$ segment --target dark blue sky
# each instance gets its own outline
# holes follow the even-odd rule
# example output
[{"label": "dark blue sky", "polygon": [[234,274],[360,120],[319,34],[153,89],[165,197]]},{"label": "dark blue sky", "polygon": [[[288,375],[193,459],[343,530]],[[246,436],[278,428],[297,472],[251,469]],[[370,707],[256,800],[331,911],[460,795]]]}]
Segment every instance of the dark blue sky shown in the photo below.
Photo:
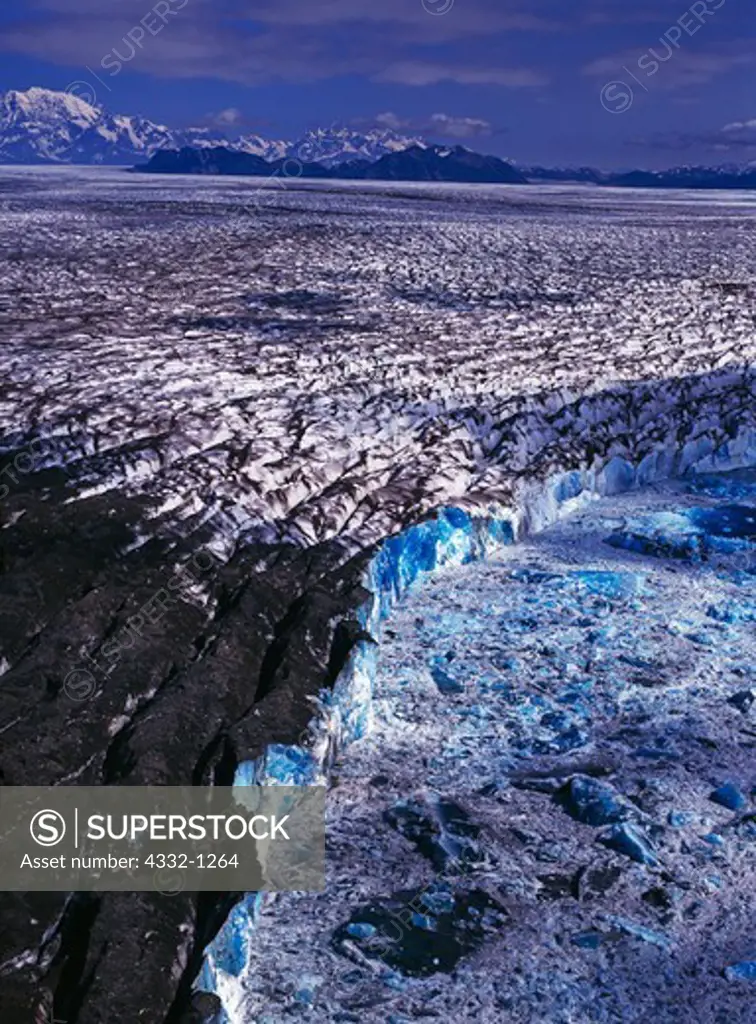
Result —
[{"label": "dark blue sky", "polygon": [[138,113],[177,127],[216,121],[231,128],[290,139],[315,126],[388,124],[528,162],[583,163],[616,166],[756,160],[756,0],[556,0],[3,0],[0,16],[0,89],[74,86],[84,97],[90,91],[113,112]]}]

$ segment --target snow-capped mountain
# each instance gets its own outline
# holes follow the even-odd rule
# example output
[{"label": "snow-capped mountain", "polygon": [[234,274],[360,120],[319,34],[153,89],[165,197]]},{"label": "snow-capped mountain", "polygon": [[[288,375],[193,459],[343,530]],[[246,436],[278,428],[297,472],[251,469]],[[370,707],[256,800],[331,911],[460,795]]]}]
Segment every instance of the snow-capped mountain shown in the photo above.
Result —
[{"label": "snow-capped mountain", "polygon": [[[460,146],[450,148],[426,145],[386,154],[374,161],[356,160],[328,165],[322,162],[297,160],[296,176],[348,180],[423,181],[527,184],[525,177],[510,164],[495,157],[482,155]],[[203,174],[268,177],[275,173],[287,176],[287,162],[294,163],[294,157],[269,162],[252,153],[242,153],[227,146],[210,148],[186,147],[179,150],[162,150],[154,154],[147,163],[138,165],[137,170],[147,173],[174,174]]]},{"label": "snow-capped mountain", "polygon": [[228,144],[224,134],[207,128],[192,128],[176,131],[138,115],[111,114],[103,108],[73,94],[34,87],[24,91],[10,91],[0,96],[0,163],[131,163],[135,159],[148,157],[161,148],[189,145],[198,147]]},{"label": "snow-capped mountain", "polygon": [[237,151],[260,157],[269,162],[284,159],[288,154],[292,144],[285,140],[271,140],[255,134],[248,134],[227,143],[228,147]]},{"label": "snow-capped mountain", "polygon": [[344,128],[310,131],[299,141],[271,140],[251,133],[230,140],[224,132],[208,127],[173,129],[140,116],[111,113],[75,94],[34,87],[24,91],[11,91],[0,95],[0,163],[85,163],[126,164],[150,157],[158,150],[168,148],[221,146],[272,161],[292,157],[304,162],[318,162],[331,166],[356,160],[374,161],[385,155],[414,146],[425,146],[423,140],[403,137],[390,130],[359,132]]},{"label": "snow-capped mountain", "polygon": [[136,156],[147,156],[164,146],[173,144],[173,133],[166,127],[137,116],[113,115],[73,94],[32,87],[25,92],[11,91],[0,97],[0,162],[11,163],[65,162],[76,163],[126,163]]},{"label": "snow-capped mountain", "polygon": [[318,129],[308,131],[301,139],[290,146],[286,155],[306,163],[317,162],[329,167],[358,160],[373,162],[389,154],[405,150],[414,146],[423,148],[427,145],[424,140],[400,135],[389,129],[376,129],[364,132],[344,128]]}]

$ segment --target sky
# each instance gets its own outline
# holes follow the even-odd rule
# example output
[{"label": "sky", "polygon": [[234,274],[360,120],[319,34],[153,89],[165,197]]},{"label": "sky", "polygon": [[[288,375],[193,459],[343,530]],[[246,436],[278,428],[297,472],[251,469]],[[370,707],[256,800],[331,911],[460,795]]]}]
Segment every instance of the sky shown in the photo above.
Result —
[{"label": "sky", "polygon": [[273,138],[292,139],[317,126],[388,127],[441,142],[456,142],[526,164],[591,165],[608,168],[756,162],[756,1],[748,0],[636,0],[3,0],[0,10],[0,91],[38,86],[71,91],[116,113],[140,114],[173,127],[216,124],[232,135],[254,132]]}]

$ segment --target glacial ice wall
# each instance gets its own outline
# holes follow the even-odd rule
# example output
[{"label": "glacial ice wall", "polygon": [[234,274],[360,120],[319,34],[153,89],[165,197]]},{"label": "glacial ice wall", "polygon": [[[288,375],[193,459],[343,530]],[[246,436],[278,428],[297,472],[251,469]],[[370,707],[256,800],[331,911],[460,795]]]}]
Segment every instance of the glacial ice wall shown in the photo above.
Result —
[{"label": "glacial ice wall", "polygon": [[535,1024],[752,1020],[752,994],[732,977],[752,962],[750,895],[756,878],[751,800],[753,761],[750,743],[756,649],[756,469],[705,473],[597,499],[488,561],[436,573],[395,607],[381,637],[371,733],[337,761],[338,783],[328,797],[328,892],[281,893],[256,928],[245,986],[245,1021],[276,1024],[292,1016],[322,1022],[360,1017],[361,1024],[430,1017],[459,1024],[506,1021]]},{"label": "glacial ice wall", "polygon": [[[445,507],[432,517],[388,538],[379,546],[368,567],[364,582],[371,595],[358,612],[359,621],[372,637],[379,637],[382,623],[419,578],[444,567],[484,560],[494,551],[539,530],[591,500],[649,486],[656,482],[696,472],[732,470],[756,465],[756,429],[748,424],[724,437],[720,422],[689,426],[688,439],[679,444],[679,432],[664,445],[633,462],[626,447],[590,468],[557,473],[543,485],[524,488],[518,505],[509,508],[490,504],[484,508]],[[241,764],[234,785],[286,785],[327,784],[329,769],[335,753],[367,734],[371,728],[373,683],[378,657],[378,643],[364,640],[355,645],[331,691],[320,693],[320,712],[302,746],[270,746],[259,760]],[[236,906],[208,950],[196,987],[218,994],[224,1006],[223,1024],[241,1024],[242,992],[250,942],[254,942],[254,928],[266,894],[252,892]]]},{"label": "glacial ice wall", "polygon": [[[393,607],[421,576],[446,566],[465,564],[486,558],[496,547],[514,542],[514,535],[510,521],[503,515],[476,516],[460,508],[443,508],[437,515],[386,540],[379,548],[367,570],[365,584],[372,596],[357,612],[364,628],[375,635]],[[257,761],[240,764],[233,785],[302,785],[326,783],[331,760],[337,751],[365,735],[370,729],[372,713],[372,685],[377,663],[377,645],[370,641],[360,641],[353,649],[332,690],[320,694],[321,712],[312,724],[307,744],[300,746],[271,745]],[[254,941],[254,926],[266,894],[252,893],[235,906],[218,935],[208,948],[196,987],[219,994],[224,1007],[224,1024],[237,1022],[250,942]]]}]

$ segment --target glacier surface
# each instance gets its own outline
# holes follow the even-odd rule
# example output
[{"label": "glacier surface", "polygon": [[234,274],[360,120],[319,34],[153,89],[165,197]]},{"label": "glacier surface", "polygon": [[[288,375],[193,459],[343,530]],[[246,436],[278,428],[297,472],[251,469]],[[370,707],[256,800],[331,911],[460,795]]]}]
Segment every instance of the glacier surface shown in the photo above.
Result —
[{"label": "glacier surface", "polygon": [[[753,195],[613,192],[563,187],[326,186],[307,181],[151,180],[112,170],[2,168],[0,177],[0,323],[5,348],[0,406],[0,668],[0,770],[7,784],[227,784],[236,778],[324,777],[335,770],[346,742],[367,743],[377,714],[373,691],[380,649],[374,644],[400,596],[429,570],[472,571],[472,559],[517,546],[567,513],[695,471],[700,491],[690,506],[705,508],[722,472],[752,466],[756,449]],[[104,895],[95,909],[53,893],[32,917],[0,899],[16,923],[0,944],[0,962],[16,966],[5,981],[18,1017],[31,1016],[47,984],[60,1017],[136,1019],[143,992],[160,1020],[200,968],[203,944],[231,909],[178,895],[169,909],[157,898]],[[675,502],[611,529],[614,557],[669,558],[628,548],[661,535],[680,549],[670,563],[686,565],[686,546],[699,546],[699,559],[726,556],[737,536],[663,518],[681,513]],[[210,987],[228,977],[227,1005],[238,999],[250,953],[249,921],[266,913],[255,898],[238,909],[206,959],[203,980]],[[465,696],[444,649],[433,654],[428,685],[446,702]],[[608,841],[645,855],[632,821],[616,821]],[[735,509],[752,501],[745,477],[722,501]],[[724,604],[713,621],[735,629],[743,610]],[[85,702],[70,699],[71,678],[92,684]],[[49,966],[52,948],[72,967],[59,980]],[[738,513],[727,513],[721,524],[740,530]],[[185,586],[173,586],[203,551]],[[611,576],[591,583],[612,590]]]}]

